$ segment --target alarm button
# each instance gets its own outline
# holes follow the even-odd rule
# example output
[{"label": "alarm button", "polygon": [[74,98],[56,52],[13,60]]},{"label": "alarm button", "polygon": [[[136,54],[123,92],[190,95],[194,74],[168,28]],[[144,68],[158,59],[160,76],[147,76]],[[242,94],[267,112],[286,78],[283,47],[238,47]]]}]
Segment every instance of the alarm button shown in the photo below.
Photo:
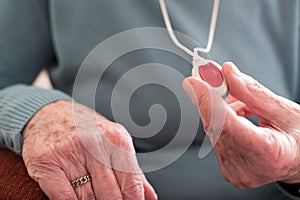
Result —
[{"label": "alarm button", "polygon": [[222,73],[219,68],[212,63],[210,62],[207,63],[199,66],[198,69],[199,76],[211,86],[214,87],[218,87],[222,86],[223,82],[224,82],[224,78]]}]

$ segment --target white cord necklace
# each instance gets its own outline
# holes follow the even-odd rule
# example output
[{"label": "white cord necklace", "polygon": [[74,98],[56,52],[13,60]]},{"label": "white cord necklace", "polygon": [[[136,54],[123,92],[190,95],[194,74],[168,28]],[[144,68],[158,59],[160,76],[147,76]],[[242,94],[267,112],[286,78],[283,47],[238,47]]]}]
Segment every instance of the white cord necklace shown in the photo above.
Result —
[{"label": "white cord necklace", "polygon": [[226,81],[221,71],[221,66],[215,62],[204,58],[199,56],[197,52],[209,53],[211,49],[214,38],[215,31],[218,13],[219,5],[219,0],[214,0],[213,10],[212,13],[208,40],[206,48],[202,48],[198,47],[193,49],[193,51],[186,47],[178,41],[171,24],[167,9],[166,7],[165,0],[159,0],[160,5],[164,21],[170,37],[175,45],[184,51],[188,54],[192,56],[193,60],[193,64],[192,75],[202,79],[208,83],[214,90],[216,92],[222,96],[226,94],[227,88]]}]

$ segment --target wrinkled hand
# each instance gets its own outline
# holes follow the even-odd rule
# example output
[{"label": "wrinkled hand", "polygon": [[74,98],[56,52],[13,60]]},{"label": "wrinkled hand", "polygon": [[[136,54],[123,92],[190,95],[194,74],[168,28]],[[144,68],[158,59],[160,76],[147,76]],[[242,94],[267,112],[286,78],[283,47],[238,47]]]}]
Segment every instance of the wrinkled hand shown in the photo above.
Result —
[{"label": "wrinkled hand", "polygon": [[[237,187],[242,188],[248,188],[257,187],[270,182],[281,181],[288,183],[293,183],[300,182],[300,158],[299,154],[300,128],[300,106],[297,104],[273,93],[252,78],[242,73],[231,63],[225,63],[221,69],[227,81],[229,89],[229,95],[226,100],[225,109],[226,114],[222,132],[214,147],[215,152],[224,177],[227,180]],[[211,108],[211,100],[209,90],[206,83],[199,79],[190,77],[183,82],[183,86],[190,97],[199,110],[205,131],[210,127]],[[244,117],[254,115],[259,117],[259,126],[256,126]],[[214,135],[207,135],[212,139]]]},{"label": "wrinkled hand", "polygon": [[[132,140],[125,128],[118,124],[109,121],[100,115],[84,106],[75,103],[72,109],[72,102],[68,101],[58,101],[46,106],[36,113],[27,125],[23,132],[24,143],[23,146],[23,158],[29,174],[36,181],[37,181],[42,189],[49,198],[57,200],[64,199],[129,199],[135,200],[140,199],[157,199],[156,194],[140,170],[136,160]],[[69,182],[88,174],[92,175],[92,181],[75,188],[73,188]],[[96,120],[95,126],[98,130],[92,129],[90,125],[92,120]],[[72,117],[76,115],[76,123]],[[127,169],[122,172],[122,166]]]}]

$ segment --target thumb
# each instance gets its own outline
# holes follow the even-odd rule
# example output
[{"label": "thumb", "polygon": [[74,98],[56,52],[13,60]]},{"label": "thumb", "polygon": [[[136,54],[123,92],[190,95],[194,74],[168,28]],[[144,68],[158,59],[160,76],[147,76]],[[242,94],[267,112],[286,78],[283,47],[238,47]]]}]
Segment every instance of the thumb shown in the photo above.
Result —
[{"label": "thumb", "polygon": [[198,78],[192,77],[188,77],[183,82],[183,87],[190,98],[198,109],[204,129],[213,144],[217,141],[223,129],[233,126],[229,126],[229,122],[236,121],[236,116],[232,109],[231,111],[226,105],[221,96],[214,92],[207,83]]},{"label": "thumb", "polygon": [[210,95],[214,93],[210,93],[208,84],[200,79],[195,77],[188,77],[183,81],[182,86],[195,106],[196,106],[198,110],[204,127],[203,127],[206,132],[207,132],[210,125],[212,103],[211,102],[212,98],[213,99]]},{"label": "thumb", "polygon": [[[227,62],[222,65],[222,71],[226,79],[228,86],[230,95],[231,95],[238,100],[246,104],[249,109],[258,116],[263,118],[279,126],[287,124],[286,119],[282,116],[298,116],[299,112],[297,104],[282,97],[277,95],[262,85],[257,81],[251,77],[247,75],[240,72],[236,66],[232,63]],[[290,112],[295,112],[295,115],[294,115]]]},{"label": "thumb", "polygon": [[260,135],[253,135],[256,131],[256,126],[249,121],[245,117],[240,117],[223,101],[222,97],[217,94],[209,87],[207,83],[198,78],[192,77],[187,77],[183,82],[183,87],[188,95],[199,111],[204,130],[209,137],[213,146],[217,141],[220,136],[221,136],[222,132],[226,133],[226,138],[232,138],[236,141],[240,141],[239,142],[241,146],[245,145],[248,143],[247,139],[257,137]]}]

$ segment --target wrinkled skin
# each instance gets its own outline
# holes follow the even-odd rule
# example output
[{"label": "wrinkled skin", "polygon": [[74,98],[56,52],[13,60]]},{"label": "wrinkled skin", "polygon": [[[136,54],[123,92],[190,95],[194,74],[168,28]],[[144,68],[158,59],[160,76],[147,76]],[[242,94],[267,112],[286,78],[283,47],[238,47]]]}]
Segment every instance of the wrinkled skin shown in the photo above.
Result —
[{"label": "wrinkled skin", "polygon": [[[157,196],[141,171],[123,171],[113,168],[110,164],[123,155],[113,155],[116,151],[110,148],[112,144],[128,153],[135,154],[131,138],[125,128],[118,124],[111,122],[93,111],[86,107],[75,103],[73,109],[71,101],[57,101],[46,106],[36,113],[27,125],[23,132],[23,136],[24,142],[22,155],[29,174],[34,180],[38,182],[41,188],[50,199],[60,200],[71,199],[103,199],[107,200],[114,199],[134,200],[141,199],[157,199]],[[92,131],[90,134],[80,136],[85,137],[86,141],[90,141],[92,145],[102,147],[95,149],[99,152],[93,152],[107,159],[107,163],[102,162],[90,153],[85,147],[82,142],[82,138],[79,137],[80,131]],[[91,174],[92,181],[73,189],[69,181]],[[93,130],[89,130],[89,124],[96,117],[98,133],[92,133]],[[136,159],[123,164],[139,169]],[[73,117],[74,112],[76,112],[77,121],[80,121],[79,128],[75,124]]]},{"label": "wrinkled skin", "polygon": [[[252,78],[242,73],[231,63],[225,63],[222,67],[222,71],[226,79],[229,90],[229,95],[226,99],[225,108],[226,115],[225,120],[221,134],[214,147],[215,152],[224,178],[238,188],[251,188],[260,186],[271,182],[280,181],[288,183],[300,183],[299,143],[300,131],[300,106],[297,104],[273,93]],[[197,78],[189,77],[182,82],[184,88],[199,111],[204,127],[206,132],[210,126],[211,108],[211,102],[209,90],[206,83]],[[259,126],[254,125],[244,117],[257,115],[259,119]],[[212,140],[214,135],[208,135]]]}]

